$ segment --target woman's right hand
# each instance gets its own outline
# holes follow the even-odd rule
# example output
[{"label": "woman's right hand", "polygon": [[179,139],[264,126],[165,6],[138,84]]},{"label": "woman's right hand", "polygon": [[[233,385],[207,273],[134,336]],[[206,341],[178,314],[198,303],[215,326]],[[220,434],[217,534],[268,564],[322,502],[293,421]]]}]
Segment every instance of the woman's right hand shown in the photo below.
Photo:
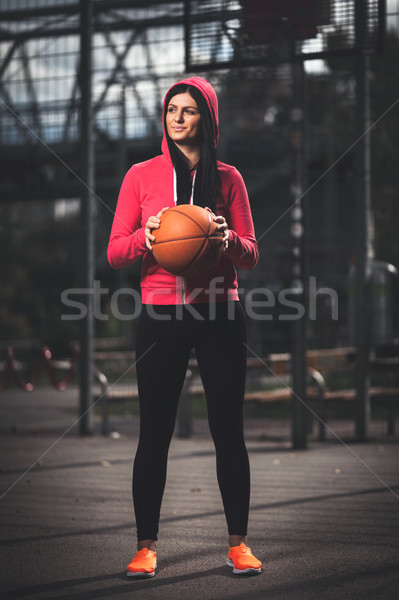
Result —
[{"label": "woman's right hand", "polygon": [[162,215],[169,207],[165,207],[155,216],[150,216],[145,226],[145,231],[146,245],[149,250],[152,251],[152,244],[155,240],[155,238],[152,234],[152,230],[159,228],[161,222],[160,218]]}]

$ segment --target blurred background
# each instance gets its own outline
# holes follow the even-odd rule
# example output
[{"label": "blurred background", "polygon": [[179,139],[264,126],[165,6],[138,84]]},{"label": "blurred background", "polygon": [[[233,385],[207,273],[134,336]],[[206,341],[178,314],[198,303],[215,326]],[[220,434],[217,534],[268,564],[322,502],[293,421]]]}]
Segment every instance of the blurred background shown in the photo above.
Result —
[{"label": "blurred background", "polygon": [[[91,334],[95,364],[111,378],[118,379],[130,363],[98,353],[133,350],[139,311],[135,290],[139,291],[140,263],[116,273],[107,263],[106,250],[121,180],[131,165],[160,153],[162,100],[167,89],[177,80],[194,73],[209,79],[219,95],[221,135],[217,158],[239,168],[248,188],[260,252],[260,263],[252,272],[238,271],[242,300],[259,301],[248,316],[249,344],[254,356],[284,353],[359,347],[359,271],[364,270],[368,311],[366,321],[370,326],[366,351],[396,346],[399,326],[398,278],[399,256],[399,169],[399,0],[330,0],[293,2],[221,0],[151,1],[3,0],[0,4],[0,334],[3,355],[10,346],[21,361],[20,377],[29,377],[38,350],[46,344],[55,358],[71,357],[75,346],[85,344]],[[99,289],[91,333],[75,318],[76,305],[64,303],[66,289]],[[285,290],[306,304],[306,327],[295,331],[286,302],[279,302]],[[272,293],[276,303],[265,302],[265,288]],[[13,384],[4,382],[3,401]],[[91,48],[89,65],[84,49],[87,42]],[[302,345],[293,350],[293,336]],[[90,123],[90,131],[85,130],[85,114]],[[287,408],[276,415],[287,418]]]}]

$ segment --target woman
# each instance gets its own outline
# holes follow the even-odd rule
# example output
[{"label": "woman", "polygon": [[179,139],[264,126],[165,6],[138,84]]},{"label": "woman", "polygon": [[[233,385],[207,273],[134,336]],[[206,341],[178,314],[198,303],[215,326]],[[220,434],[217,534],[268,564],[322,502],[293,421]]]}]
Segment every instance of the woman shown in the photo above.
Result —
[{"label": "woman", "polygon": [[[253,269],[259,258],[247,193],[243,180],[234,167],[216,161],[215,150],[218,139],[218,112],[217,97],[211,85],[203,78],[193,77],[174,85],[167,93],[164,101],[162,154],[150,160],[134,165],[128,172],[122,184],[108,247],[108,259],[113,268],[122,268],[142,257],[141,284],[143,307],[137,330],[136,365],[140,405],[140,436],[133,469],[133,496],[138,540],[137,553],[127,568],[128,576],[155,576],[159,517],[166,478],[167,456],[174,428],[177,408],[191,349],[195,349],[207,402],[209,424],[216,451],[218,482],[222,497],[229,534],[228,563],[236,574],[260,573],[261,565],[246,545],[250,485],[249,462],[243,435],[243,406],[246,366],[246,330],[244,316],[238,297],[235,265],[247,269]],[[169,207],[183,203],[197,204],[210,211],[219,229],[223,232],[224,252],[216,266],[204,275],[193,280],[172,275],[158,265],[152,254],[153,230],[159,227],[162,214]]]}]

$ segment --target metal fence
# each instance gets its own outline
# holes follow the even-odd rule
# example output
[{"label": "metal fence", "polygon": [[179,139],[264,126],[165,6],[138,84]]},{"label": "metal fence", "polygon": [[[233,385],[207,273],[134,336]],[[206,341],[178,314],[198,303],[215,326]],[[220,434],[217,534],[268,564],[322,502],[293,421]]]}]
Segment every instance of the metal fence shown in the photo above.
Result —
[{"label": "metal fence", "polygon": [[[160,152],[162,98],[168,86],[186,75],[185,3],[191,11],[194,30],[189,58],[194,69],[211,81],[219,94],[221,120],[219,159],[235,165],[242,172],[249,191],[261,258],[254,272],[239,271],[240,294],[247,313],[250,347],[256,355],[290,351],[292,343],[292,318],[300,309],[286,293],[293,278],[292,152],[296,142],[292,133],[292,70],[287,62],[205,70],[210,58],[219,60],[217,51],[233,52],[231,38],[219,45],[206,36],[201,11],[210,3],[93,1],[93,104],[94,114],[97,210],[96,221],[96,277],[92,288],[99,293],[96,338],[124,337],[126,346],[133,348],[138,314],[139,264],[132,266],[122,274],[113,272],[106,262],[106,248],[118,191],[124,173],[130,165]],[[38,345],[49,344],[56,357],[68,356],[80,333],[80,320],[68,318],[76,314],[76,306],[64,299],[80,299],[64,293],[80,286],[82,224],[79,184],[79,35],[78,2],[71,1],[18,0],[1,3],[0,67],[0,245],[4,259],[0,265],[0,328],[2,341],[35,339]],[[355,139],[354,63],[351,57],[340,62],[305,63],[307,109],[307,196],[309,205],[308,242],[310,318],[307,343],[310,348],[331,348],[351,345],[353,259],[356,218],[354,203],[354,169],[351,147]],[[328,38],[325,22],[333,23],[338,31],[346,27],[350,44],[353,40],[353,2],[322,3],[324,8],[330,4],[316,36],[302,42],[301,54],[314,52],[317,42],[325,50]],[[395,130],[391,112],[382,118],[384,102],[373,107],[373,120],[380,119],[373,138],[377,155],[382,154]],[[379,299],[374,313],[380,317],[383,301],[391,302],[396,288],[394,271],[386,270],[382,281],[376,277],[375,289]],[[384,243],[383,263],[395,263],[395,233],[385,234],[377,219],[376,233]],[[380,34],[375,19],[380,3],[371,1],[370,41],[374,44]],[[399,3],[388,4],[387,26],[397,25]],[[396,182],[375,186],[379,202],[388,197]],[[391,308],[383,327],[395,338],[397,325]],[[389,182],[393,170],[389,165],[380,165],[377,182]],[[240,2],[219,2],[216,11],[239,10]],[[116,297],[121,287],[129,292]],[[381,219],[381,208],[375,214]]]}]

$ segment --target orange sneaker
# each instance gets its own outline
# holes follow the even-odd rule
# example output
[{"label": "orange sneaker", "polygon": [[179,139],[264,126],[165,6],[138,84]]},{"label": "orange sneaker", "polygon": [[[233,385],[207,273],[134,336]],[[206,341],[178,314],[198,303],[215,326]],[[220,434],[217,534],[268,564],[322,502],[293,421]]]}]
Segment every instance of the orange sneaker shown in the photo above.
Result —
[{"label": "orange sneaker", "polygon": [[127,567],[127,576],[134,577],[152,577],[155,575],[156,561],[156,552],[143,548],[142,550],[138,551],[133,559]]},{"label": "orange sneaker", "polygon": [[233,568],[233,573],[241,575],[247,575],[261,573],[261,562],[252,555],[250,548],[243,543],[238,546],[230,547],[228,554],[227,565]]}]

